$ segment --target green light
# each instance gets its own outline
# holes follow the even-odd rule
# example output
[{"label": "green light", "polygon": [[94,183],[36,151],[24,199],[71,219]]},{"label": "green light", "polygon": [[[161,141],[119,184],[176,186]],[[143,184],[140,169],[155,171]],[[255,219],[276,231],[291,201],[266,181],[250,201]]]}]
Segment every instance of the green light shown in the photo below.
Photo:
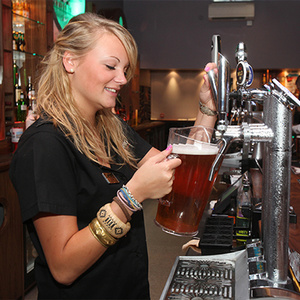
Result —
[{"label": "green light", "polygon": [[123,24],[123,19],[121,15],[119,18],[119,23],[121,26],[125,26]]},{"label": "green light", "polygon": [[59,29],[63,29],[67,23],[68,23],[71,18],[77,15],[85,12],[85,0],[70,0],[67,2],[63,0],[55,0],[54,3],[54,10],[58,23],[57,25],[59,25]]}]

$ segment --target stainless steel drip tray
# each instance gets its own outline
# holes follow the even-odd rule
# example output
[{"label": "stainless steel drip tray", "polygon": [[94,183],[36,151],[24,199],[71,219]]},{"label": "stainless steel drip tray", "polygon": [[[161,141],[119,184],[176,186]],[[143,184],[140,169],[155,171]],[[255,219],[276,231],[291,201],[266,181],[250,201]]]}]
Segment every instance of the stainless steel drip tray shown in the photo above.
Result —
[{"label": "stainless steel drip tray", "polygon": [[249,299],[249,276],[247,264],[247,255],[246,250],[226,254],[203,256],[178,256],[175,261],[161,296],[159,300],[191,300],[226,299],[245,300]]}]

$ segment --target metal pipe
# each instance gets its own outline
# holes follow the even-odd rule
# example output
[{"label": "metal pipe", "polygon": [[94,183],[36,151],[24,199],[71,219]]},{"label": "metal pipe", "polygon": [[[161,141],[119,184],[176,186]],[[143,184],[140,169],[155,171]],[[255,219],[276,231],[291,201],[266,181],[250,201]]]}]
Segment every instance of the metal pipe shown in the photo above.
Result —
[{"label": "metal pipe", "polygon": [[276,287],[287,284],[288,274],[288,257],[289,217],[290,181],[291,149],[291,135],[292,113],[274,94],[270,94],[266,99],[264,103],[264,123],[273,131],[274,135],[273,140],[265,144],[265,151],[263,169],[263,185],[262,224],[262,237],[264,248],[268,278],[272,284]]}]

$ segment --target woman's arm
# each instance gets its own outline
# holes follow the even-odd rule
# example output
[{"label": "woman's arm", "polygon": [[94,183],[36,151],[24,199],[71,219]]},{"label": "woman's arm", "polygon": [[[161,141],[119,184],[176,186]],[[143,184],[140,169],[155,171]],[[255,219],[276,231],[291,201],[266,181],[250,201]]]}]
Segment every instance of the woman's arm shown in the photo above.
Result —
[{"label": "woman's arm", "polygon": [[[77,278],[94,264],[105,252],[107,248],[101,245],[95,238],[88,227],[88,226],[78,231],[77,220],[76,216],[71,216],[40,213],[34,220],[34,224],[46,258],[48,265],[53,276],[57,282],[67,285],[72,284]],[[174,170],[181,163],[180,159],[166,160],[166,157],[171,153],[172,149],[170,148],[160,152],[153,147],[140,162],[140,167],[129,182],[126,185],[130,191],[139,202],[141,202],[148,198],[159,198],[170,192],[172,187]],[[110,206],[113,212],[122,222],[127,223],[126,217],[117,203],[113,201]],[[129,215],[133,213],[128,210]]]},{"label": "woman's arm", "polygon": [[91,233],[88,227],[86,227],[79,231],[77,224],[77,218],[74,216],[59,215],[40,213],[34,220],[34,224],[48,264],[52,275],[56,281],[62,284],[69,285],[79,276],[96,262],[107,249],[97,241]]},{"label": "woman's arm", "polygon": [[[205,74],[203,79],[204,79],[203,83],[200,89],[199,100],[204,106],[208,108],[212,111],[217,111],[217,109],[215,106],[214,101],[212,96],[207,74]],[[200,125],[209,127],[214,128],[216,120],[217,120],[217,115],[212,116],[202,113],[200,109],[199,109],[194,126]],[[216,64],[212,63],[208,63],[205,68],[206,73],[207,72],[212,69],[215,69],[217,73]]]}]

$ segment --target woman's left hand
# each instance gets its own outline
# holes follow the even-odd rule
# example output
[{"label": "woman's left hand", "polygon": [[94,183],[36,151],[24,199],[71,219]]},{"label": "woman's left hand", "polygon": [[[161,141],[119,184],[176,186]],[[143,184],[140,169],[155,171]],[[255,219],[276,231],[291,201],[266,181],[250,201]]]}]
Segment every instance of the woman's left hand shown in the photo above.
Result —
[{"label": "woman's left hand", "polygon": [[[204,81],[200,89],[200,95],[199,93],[200,98],[200,102],[207,107],[214,111],[218,110],[217,109],[215,106],[210,87],[210,85],[207,74],[205,74],[203,78],[204,80]],[[213,69],[214,69],[215,73],[217,73],[217,65],[214,63],[208,63],[205,68],[206,73],[207,72]]]}]

